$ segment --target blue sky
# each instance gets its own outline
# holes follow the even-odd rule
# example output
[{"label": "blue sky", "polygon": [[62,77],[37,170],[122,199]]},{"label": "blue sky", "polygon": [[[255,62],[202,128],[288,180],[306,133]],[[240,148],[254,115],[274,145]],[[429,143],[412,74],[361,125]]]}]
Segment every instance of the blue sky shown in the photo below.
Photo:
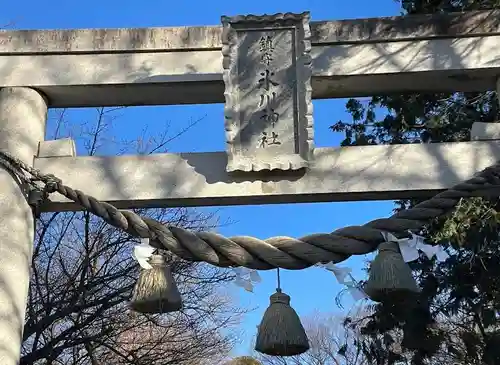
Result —
[{"label": "blue sky", "polygon": [[[400,11],[399,3],[393,0],[359,0],[352,2],[337,0],[309,0],[237,1],[210,0],[173,1],[89,0],[79,2],[63,0],[37,1],[26,0],[22,1],[4,0],[0,20],[0,25],[12,24],[7,28],[14,29],[101,28],[205,25],[219,24],[221,15],[254,14],[281,12],[301,12],[309,9],[313,21],[398,15]],[[261,238],[285,235],[295,237],[318,232],[330,232],[343,226],[363,224],[369,220],[389,215],[393,207],[393,202],[357,202],[351,203],[296,204],[259,206],[222,207],[221,216],[235,222],[220,229],[223,235],[251,235]],[[145,126],[150,134],[161,133],[168,123],[170,134],[174,134],[194,120],[203,119],[180,139],[173,141],[170,147],[170,152],[207,151],[224,151],[223,104],[198,106],[136,107],[120,112],[108,134],[126,140],[135,139],[143,133]],[[335,302],[335,297],[341,288],[332,274],[322,269],[314,268],[297,272],[283,271],[282,276],[282,288],[292,297],[292,305],[300,315],[306,315],[315,311],[336,312],[340,311]],[[250,351],[251,341],[261,317],[276,286],[276,272],[263,272],[263,282],[257,286],[254,293],[247,293],[234,287],[234,294],[241,303],[257,309],[245,317],[242,327],[244,334],[242,342],[235,350],[235,354],[244,354]],[[345,111],[345,100],[314,101],[315,139],[316,146],[338,146],[341,137],[329,131],[328,126],[341,119],[348,120],[349,116]],[[95,110],[80,109],[70,111],[67,119],[73,124],[95,119]],[[362,279],[365,256],[348,259],[345,265],[352,267],[356,278]],[[346,297],[345,310],[352,304]],[[111,143],[106,152],[114,152]]]}]

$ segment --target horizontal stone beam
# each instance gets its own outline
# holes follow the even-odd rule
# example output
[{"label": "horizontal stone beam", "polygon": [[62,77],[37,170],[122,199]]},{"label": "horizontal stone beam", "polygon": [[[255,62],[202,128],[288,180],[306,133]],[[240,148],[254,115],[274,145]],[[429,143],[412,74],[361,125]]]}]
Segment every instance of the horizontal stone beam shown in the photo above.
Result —
[{"label": "horizontal stone beam", "polygon": [[[330,148],[316,148],[312,168],[300,174],[271,173],[260,175],[231,175],[226,172],[227,157],[225,152],[170,154],[158,154],[143,156],[95,157],[48,157],[35,159],[35,167],[46,173],[51,173],[63,179],[65,184],[121,208],[149,207],[207,206],[370,200],[387,200],[430,196],[463,180],[500,160],[500,141],[475,141],[456,143],[418,144]],[[52,195],[52,201],[44,209],[48,211],[79,210],[78,206],[57,195]]]},{"label": "horizontal stone beam", "polygon": [[[48,97],[51,107],[72,107],[126,105],[153,105],[223,103],[222,61],[220,37],[221,27],[183,27],[178,28],[110,29],[38,31],[0,31],[0,87],[15,86],[30,86],[43,91]],[[495,80],[500,73],[500,11],[470,13],[329,21],[312,23],[313,98],[350,97],[409,91],[481,91],[494,89]]]},{"label": "horizontal stone beam", "polygon": [[[186,27],[124,28],[49,30],[0,30],[0,53],[13,54],[55,54],[130,52],[179,51],[204,50],[220,50],[222,46],[221,39],[222,26],[190,26]],[[489,35],[500,33],[500,10],[490,10],[486,11],[472,11],[461,13],[454,13],[385,17],[311,22],[311,42],[315,45],[378,42],[442,38],[452,38]]]}]

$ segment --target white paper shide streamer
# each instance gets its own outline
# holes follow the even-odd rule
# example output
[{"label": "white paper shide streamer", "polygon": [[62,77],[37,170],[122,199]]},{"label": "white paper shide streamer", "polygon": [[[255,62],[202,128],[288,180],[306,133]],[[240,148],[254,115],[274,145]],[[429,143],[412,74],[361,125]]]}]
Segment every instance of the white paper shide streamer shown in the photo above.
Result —
[{"label": "white paper shide streamer", "polygon": [[[408,232],[412,235],[408,238],[399,239],[389,232],[382,232],[384,239],[388,242],[397,242],[398,244],[404,261],[409,262],[417,260],[419,257],[419,251],[423,252],[429,259],[433,258],[434,256],[440,261],[446,260],[449,256],[443,248],[443,247],[439,245],[433,246],[425,243],[425,239],[421,236]],[[317,264],[316,266],[321,267],[333,273],[339,283],[346,286],[348,291],[356,302],[369,297],[361,289],[357,287],[356,282],[351,274],[351,268],[338,266],[330,262],[326,264]]]},{"label": "white paper shide streamer", "polygon": [[433,246],[425,243],[424,237],[414,234],[410,231],[411,237],[399,239],[395,237],[395,236],[388,232],[382,232],[383,237],[387,241],[396,242],[398,243],[403,260],[408,263],[417,260],[419,257],[419,251],[423,252],[429,259],[433,258],[435,256],[439,261],[443,261],[447,259],[449,255],[446,252],[441,245]]},{"label": "white paper shide streamer", "polygon": [[245,268],[238,267],[232,269],[236,276],[234,282],[237,286],[241,287],[249,292],[253,292],[254,285],[261,282],[261,278],[258,271]]},{"label": "white paper shide streamer", "polygon": [[[256,270],[252,270],[244,268],[239,267],[232,269],[236,277],[234,283],[238,286],[243,288],[249,292],[253,292],[254,285],[261,282],[261,278],[259,274]],[[133,251],[133,255],[134,259],[138,262],[141,268],[148,270],[152,268],[151,263],[150,265],[149,260],[153,254],[156,249],[149,244],[149,239],[141,239],[141,243],[135,246]]]},{"label": "white paper shide streamer", "polygon": [[156,249],[149,244],[149,239],[141,239],[141,243],[140,244],[135,246],[134,248],[133,255],[134,259],[138,262],[141,267],[148,270],[152,268],[153,267],[149,264],[149,260],[153,253]]},{"label": "white paper shide streamer", "polygon": [[326,264],[318,264],[315,266],[321,267],[333,273],[339,283],[346,286],[347,290],[354,300],[354,301],[358,301],[367,298],[367,296],[362,290],[357,287],[357,284],[351,273],[353,269],[346,267],[341,267],[334,264],[330,262]]}]

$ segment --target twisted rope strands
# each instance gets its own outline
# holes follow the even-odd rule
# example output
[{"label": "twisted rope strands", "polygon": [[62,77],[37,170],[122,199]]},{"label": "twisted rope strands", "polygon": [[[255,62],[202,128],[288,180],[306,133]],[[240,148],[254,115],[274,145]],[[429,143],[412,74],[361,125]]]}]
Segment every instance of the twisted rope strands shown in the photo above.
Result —
[{"label": "twisted rope strands", "polygon": [[321,262],[340,262],[353,255],[362,255],[373,251],[385,240],[380,232],[390,232],[400,237],[408,235],[408,231],[418,230],[431,220],[448,212],[464,197],[498,195],[500,188],[500,162],[480,172],[474,177],[458,184],[446,191],[442,192],[410,209],[399,212],[390,217],[371,221],[362,226],[351,226],[339,229],[331,233],[323,233],[308,235],[297,239],[288,237],[273,237],[263,240],[248,236],[225,237],[211,232],[194,232],[174,226],[166,226],[155,220],[140,216],[128,210],[120,210],[108,203],[99,201],[92,197],[64,185],[62,181],[51,175],[45,175],[2,152],[1,157],[30,174],[36,179],[45,183],[47,192],[57,192],[114,226],[123,230],[136,237],[149,238],[153,246],[170,251],[181,258],[190,261],[204,261],[219,267],[242,266],[252,269],[265,270],[280,268],[296,270],[306,268]]}]

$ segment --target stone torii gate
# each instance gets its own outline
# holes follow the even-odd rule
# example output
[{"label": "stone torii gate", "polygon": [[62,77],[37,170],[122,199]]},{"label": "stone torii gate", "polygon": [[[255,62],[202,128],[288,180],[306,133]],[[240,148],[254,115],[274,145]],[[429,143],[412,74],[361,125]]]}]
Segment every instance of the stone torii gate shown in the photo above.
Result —
[{"label": "stone torii gate", "polygon": [[[119,208],[262,204],[302,202],[376,200],[430,196],[449,188],[500,160],[499,132],[490,125],[477,124],[472,128],[472,142],[335,148],[314,148],[312,99],[365,96],[391,92],[427,91],[431,92],[500,90],[500,11],[455,14],[310,22],[308,13],[265,16],[222,17],[223,26],[205,27],[31,31],[5,31],[0,33],[0,150],[45,173],[63,177],[65,184]],[[73,140],[44,141],[47,108],[134,105],[200,104],[225,102],[226,152],[166,154],[146,156],[96,157],[76,156]],[[17,365],[20,352],[34,230],[34,220],[25,185],[9,171],[1,169],[0,174],[0,232],[3,238],[0,250],[0,364]],[[46,211],[80,210],[81,206],[61,195],[55,194],[42,208]]]}]

